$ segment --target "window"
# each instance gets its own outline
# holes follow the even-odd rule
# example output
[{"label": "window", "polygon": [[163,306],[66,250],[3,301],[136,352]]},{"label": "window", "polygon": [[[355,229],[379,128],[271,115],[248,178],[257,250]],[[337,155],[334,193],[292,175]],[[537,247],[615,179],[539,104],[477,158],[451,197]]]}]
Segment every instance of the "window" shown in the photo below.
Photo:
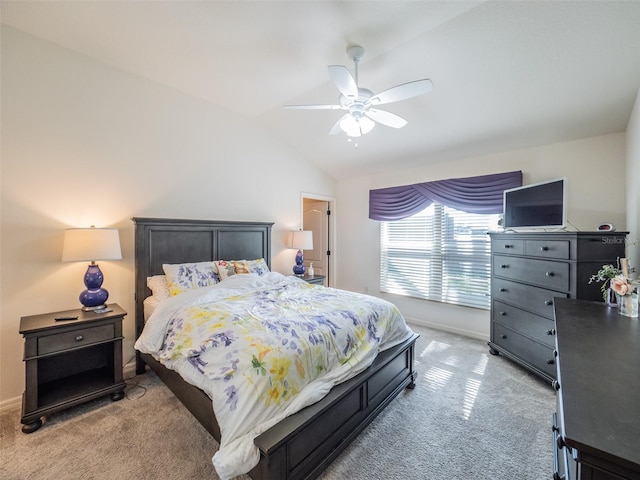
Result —
[{"label": "window", "polygon": [[434,203],[421,212],[403,220],[381,223],[381,291],[390,293],[467,306],[488,309],[490,305],[490,239],[486,232],[497,229],[499,214],[470,214]]}]

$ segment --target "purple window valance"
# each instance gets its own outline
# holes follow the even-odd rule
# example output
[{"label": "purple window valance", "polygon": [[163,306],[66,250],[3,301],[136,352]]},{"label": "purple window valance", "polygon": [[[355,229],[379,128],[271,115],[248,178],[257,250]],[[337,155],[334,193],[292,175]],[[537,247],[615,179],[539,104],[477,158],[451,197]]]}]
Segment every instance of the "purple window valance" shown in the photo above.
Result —
[{"label": "purple window valance", "polygon": [[487,214],[502,213],[503,205],[503,190],[522,186],[522,171],[512,171],[503,173],[463,178],[451,179],[374,190],[370,190],[369,211],[369,218],[376,220],[387,221],[400,220],[411,216],[423,210],[435,202],[469,213]]}]

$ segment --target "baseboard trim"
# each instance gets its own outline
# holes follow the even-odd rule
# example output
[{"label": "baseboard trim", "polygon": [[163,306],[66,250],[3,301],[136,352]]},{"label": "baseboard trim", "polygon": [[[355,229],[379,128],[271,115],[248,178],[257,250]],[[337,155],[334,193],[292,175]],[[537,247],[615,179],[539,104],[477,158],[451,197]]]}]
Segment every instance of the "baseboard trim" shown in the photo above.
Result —
[{"label": "baseboard trim", "polygon": [[420,319],[405,317],[406,321],[410,324],[414,324],[416,325],[443,331],[450,333],[459,335],[484,341],[489,341],[489,337],[483,334],[476,332],[467,330],[444,326],[440,324],[433,323]]},{"label": "baseboard trim", "polygon": [[136,376],[136,367],[135,356],[134,359],[128,363],[123,367],[123,375],[125,380],[130,379]]},{"label": "baseboard trim", "polygon": [[19,410],[21,406],[21,395],[13,398],[5,400],[0,403],[0,414],[8,413],[10,411],[15,410]]}]

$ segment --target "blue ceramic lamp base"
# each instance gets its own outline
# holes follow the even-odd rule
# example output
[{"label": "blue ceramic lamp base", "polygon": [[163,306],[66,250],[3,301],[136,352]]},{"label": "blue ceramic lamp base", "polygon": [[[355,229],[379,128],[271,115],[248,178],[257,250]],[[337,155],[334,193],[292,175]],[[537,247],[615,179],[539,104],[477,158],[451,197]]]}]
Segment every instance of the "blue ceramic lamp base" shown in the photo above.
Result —
[{"label": "blue ceramic lamp base", "polygon": [[104,279],[103,275],[98,265],[92,262],[88,267],[84,277],[84,282],[86,289],[80,293],[79,298],[83,311],[93,311],[101,308],[105,308],[109,294],[107,290],[101,287]]},{"label": "blue ceramic lamp base", "polygon": [[302,250],[298,250],[298,251],[295,258],[296,264],[293,268],[293,271],[296,276],[304,276],[306,269],[303,263],[304,261]]}]

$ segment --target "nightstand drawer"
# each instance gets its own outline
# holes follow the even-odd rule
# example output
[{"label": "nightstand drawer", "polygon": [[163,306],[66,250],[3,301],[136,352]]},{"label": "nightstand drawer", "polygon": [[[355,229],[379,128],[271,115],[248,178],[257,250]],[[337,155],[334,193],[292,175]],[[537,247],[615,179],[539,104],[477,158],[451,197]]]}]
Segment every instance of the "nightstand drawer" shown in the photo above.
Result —
[{"label": "nightstand drawer", "polygon": [[58,352],[68,349],[98,342],[111,340],[115,337],[114,324],[109,324],[93,327],[85,328],[58,334],[43,336],[38,338],[38,354],[41,355]]}]

